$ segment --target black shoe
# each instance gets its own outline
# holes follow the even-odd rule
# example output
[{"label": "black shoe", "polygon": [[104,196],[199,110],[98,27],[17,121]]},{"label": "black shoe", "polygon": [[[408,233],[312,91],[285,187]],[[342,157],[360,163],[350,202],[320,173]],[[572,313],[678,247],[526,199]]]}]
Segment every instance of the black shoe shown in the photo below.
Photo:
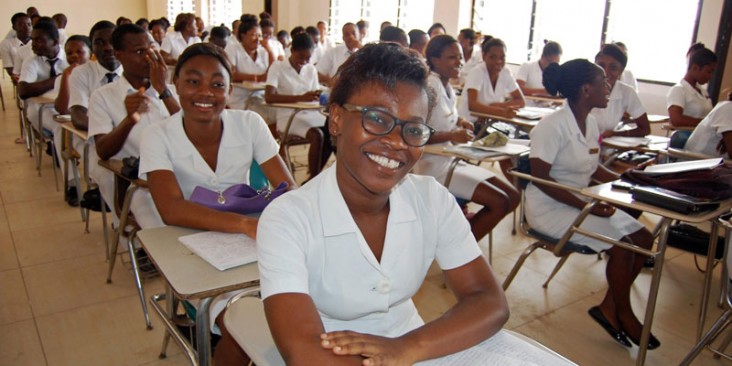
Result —
[{"label": "black shoe", "polygon": [[655,258],[653,257],[648,257],[645,262],[644,264],[644,268],[654,268],[655,266]]},{"label": "black shoe", "polygon": [[626,335],[621,331],[619,331],[613,327],[602,313],[599,307],[596,306],[589,309],[588,313],[598,324],[602,326],[605,331],[610,334],[613,339],[620,344],[626,347],[630,347],[632,346]]},{"label": "black shoe", "polygon": [[50,141],[47,141],[45,153],[50,156],[53,156],[53,149],[52,145]]},{"label": "black shoe", "polygon": [[138,268],[141,273],[139,274],[149,277],[157,275],[158,273],[156,269],[152,263],[144,249],[140,248],[135,251],[135,255],[137,259],[138,264]]},{"label": "black shoe", "polygon": [[[647,348],[648,350],[652,350],[657,348],[660,346],[660,342],[651,332],[649,339]],[[629,336],[626,337],[634,344],[640,346],[640,340],[635,340],[633,339]]]},{"label": "black shoe", "polygon": [[65,196],[65,200],[68,204],[70,206],[74,207],[78,207],[79,205],[79,200],[77,192],[76,187],[68,187],[68,189]]}]

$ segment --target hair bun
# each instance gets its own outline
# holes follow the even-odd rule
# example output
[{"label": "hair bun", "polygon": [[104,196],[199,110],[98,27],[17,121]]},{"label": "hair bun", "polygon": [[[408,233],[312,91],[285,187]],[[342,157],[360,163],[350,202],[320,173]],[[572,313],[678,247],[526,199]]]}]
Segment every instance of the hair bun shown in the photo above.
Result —
[{"label": "hair bun", "polygon": [[544,69],[543,74],[543,84],[545,88],[550,95],[556,96],[558,92],[562,79],[562,68],[556,63],[551,63]]}]

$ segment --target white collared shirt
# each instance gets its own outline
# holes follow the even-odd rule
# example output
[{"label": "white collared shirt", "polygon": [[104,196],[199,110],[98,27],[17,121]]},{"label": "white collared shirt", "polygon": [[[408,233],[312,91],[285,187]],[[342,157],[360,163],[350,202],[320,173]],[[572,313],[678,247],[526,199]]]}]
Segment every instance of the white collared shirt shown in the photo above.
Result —
[{"label": "white collared shirt", "polygon": [[505,102],[510,94],[519,89],[518,85],[509,70],[505,67],[500,71],[495,88],[492,84],[485,62],[480,64],[471,70],[465,83],[458,107],[460,116],[470,121],[474,121],[477,119],[470,114],[468,99],[468,90],[473,89],[477,91],[478,95],[477,101],[486,105],[494,103]]},{"label": "white collared shirt", "polygon": [[[458,119],[457,102],[457,98],[449,82],[446,87],[441,82],[440,77],[437,73],[431,72],[428,78],[428,85],[436,92],[436,101],[427,124],[432,127],[438,132],[450,131],[456,128]],[[414,170],[417,174],[426,175],[437,177],[447,171],[452,158],[429,154],[424,154],[422,158],[416,164]],[[439,144],[434,144],[438,146],[442,145],[446,146],[451,145],[451,141],[446,141]]]},{"label": "white collared shirt", "polygon": [[390,337],[399,336],[422,325],[422,321],[411,299],[419,289],[433,260],[444,270],[460,267],[479,257],[481,253],[466,221],[453,196],[431,177],[408,175],[393,189],[389,197],[390,210],[381,260],[377,261],[350,213],[336,180],[336,171],[339,167],[336,163],[302,187],[281,196],[266,208],[260,219],[257,232],[258,261],[263,299],[280,293],[302,293],[311,296],[327,332],[346,329],[358,332]]},{"label": "white collared shirt", "polygon": [[630,86],[631,86],[637,93],[639,89],[637,80],[634,75],[630,70],[626,69],[625,69],[621,75],[620,80],[621,81]]},{"label": "white collared shirt", "polygon": [[539,61],[533,61],[522,64],[517,72],[516,76],[516,80],[523,80],[525,83],[525,87],[533,89],[544,88],[543,83],[543,71],[540,66]]},{"label": "white collared shirt", "polygon": [[720,154],[717,149],[718,145],[723,138],[723,134],[732,131],[732,101],[721,101],[715,107],[699,124],[694,130],[687,142],[684,148],[689,151],[696,152],[712,156],[724,156],[728,157],[732,155],[729,151],[724,155]]},{"label": "white collared shirt", "polygon": [[14,66],[14,62],[19,48],[24,45],[17,37],[11,37],[3,40],[0,44],[0,59],[2,59],[3,64],[3,68],[10,68]]},{"label": "white collared shirt", "polygon": [[167,34],[164,38],[163,41],[159,49],[171,55],[176,60],[180,55],[187,47],[196,43],[200,43],[201,41],[200,37],[194,36],[189,38],[188,42],[186,42],[181,32],[175,32]]},{"label": "white collared shirt", "polygon": [[347,48],[347,46],[343,43],[325,51],[318,61],[316,68],[319,73],[332,77],[334,76],[338,69],[348,58],[353,52]]},{"label": "white collared shirt", "polygon": [[115,81],[121,77],[123,70],[121,64],[113,71],[109,71],[96,61],[90,61],[85,64],[77,67],[72,71],[69,77],[69,84],[70,91],[69,102],[69,106],[80,106],[86,108],[89,106],[89,99],[93,91],[109,83],[105,74],[112,72],[116,74]]},{"label": "white collared shirt", "polygon": [[474,45],[471,56],[470,60],[463,60],[464,62],[460,71],[459,75],[460,83],[465,84],[470,71],[478,65],[483,64],[482,51],[479,45]]},{"label": "white collared shirt", "polygon": [[13,68],[13,74],[20,75],[22,68],[23,63],[27,60],[35,56],[32,50],[31,42],[29,42],[24,45],[18,48],[16,54],[14,55]]},{"label": "white collared shirt", "polygon": [[[19,81],[23,82],[32,83],[48,79],[50,77],[51,66],[47,57],[34,55],[34,56],[24,61],[21,71]],[[57,55],[58,61],[53,65],[57,76],[60,76],[63,72],[65,68],[69,66],[67,62],[65,53],[61,47],[59,47],[59,51]]]},{"label": "white collared shirt", "polygon": [[667,100],[667,109],[673,106],[677,106],[683,108],[683,114],[695,118],[703,118],[711,111],[713,107],[705,86],[699,85],[697,83],[697,87],[701,92],[701,93],[695,89],[686,80],[682,79],[679,84],[674,85],[669,91],[666,98]]},{"label": "white collared shirt", "polygon": [[285,57],[285,52],[284,48],[280,42],[275,37],[268,40],[270,50],[272,50],[274,60],[278,60],[279,55],[280,56]]},{"label": "white collared shirt", "polygon": [[[228,56],[233,68],[236,72],[254,75],[260,75],[266,73],[269,67],[269,54],[262,46],[258,46],[256,53],[256,59],[253,59],[246,51],[240,42],[227,44],[225,51]],[[251,96],[252,92],[243,88],[237,87],[233,89],[229,99],[228,106],[235,109],[244,109],[247,99]]]},{"label": "white collared shirt", "polygon": [[614,129],[622,119],[624,114],[627,112],[632,120],[636,119],[646,113],[645,109],[636,91],[631,86],[626,84],[619,80],[617,80],[610,94],[607,106],[606,108],[594,108],[591,112],[597,123],[599,131],[602,132]]}]

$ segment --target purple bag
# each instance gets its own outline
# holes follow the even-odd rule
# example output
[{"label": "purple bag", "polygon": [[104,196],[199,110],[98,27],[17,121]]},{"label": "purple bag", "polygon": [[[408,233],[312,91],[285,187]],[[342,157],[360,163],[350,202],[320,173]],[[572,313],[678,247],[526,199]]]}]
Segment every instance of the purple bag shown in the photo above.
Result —
[{"label": "purple bag", "polygon": [[243,214],[249,214],[262,212],[267,205],[273,200],[287,191],[288,183],[283,181],[273,190],[266,188],[256,190],[245,184],[235,184],[223,191],[214,191],[204,187],[197,186],[192,193],[189,200],[193,202],[215,210]]}]

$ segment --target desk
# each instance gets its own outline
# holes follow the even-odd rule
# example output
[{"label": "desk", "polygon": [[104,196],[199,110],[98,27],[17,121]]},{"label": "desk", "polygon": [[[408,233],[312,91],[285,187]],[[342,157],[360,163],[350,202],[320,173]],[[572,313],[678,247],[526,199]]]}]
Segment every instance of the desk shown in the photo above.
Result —
[{"label": "desk", "polygon": [[666,131],[666,136],[668,136],[674,131],[678,131],[676,130],[683,131],[692,131],[696,128],[695,127],[689,126],[674,126],[667,122],[661,126],[662,129]]},{"label": "desk", "polygon": [[293,110],[288,120],[284,130],[280,136],[280,142],[281,148],[284,153],[287,166],[294,175],[291,158],[289,152],[288,147],[292,141],[289,135],[289,131],[296,115],[301,112],[307,110],[318,110],[324,108],[318,103],[297,102],[299,103],[269,103],[266,105],[275,108],[288,108]]},{"label": "desk", "polygon": [[[259,286],[259,276],[257,264],[253,263],[223,271],[218,270],[193,253],[178,241],[178,237],[198,232],[198,230],[170,226],[161,228],[142,230],[138,233],[139,241],[160,273],[165,278],[167,285],[166,295],[152,295],[150,303],[162,319],[168,330],[164,342],[162,355],[164,355],[168,340],[171,335],[183,347],[192,363],[200,365],[210,365],[211,357],[209,328],[210,330],[209,307],[214,297],[227,292]],[[172,297],[189,300],[200,299],[199,307],[196,314],[196,351],[187,343],[171,320],[174,313]],[[160,306],[159,301],[166,298],[167,311]]]},{"label": "desk", "polygon": [[566,99],[561,97],[544,96],[536,95],[525,95],[524,98],[528,101],[532,101],[536,103],[536,105],[549,107],[552,106],[558,106],[563,105],[566,101]]},{"label": "desk", "polygon": [[259,82],[245,81],[238,83],[231,83],[236,88],[242,89],[250,93],[245,100],[244,109],[249,109],[251,102],[255,92],[265,90],[266,86],[266,82]]},{"label": "desk", "polygon": [[[626,137],[612,137],[603,139],[600,146],[604,149],[612,149],[617,151],[613,154],[610,154],[602,164],[606,167],[613,163],[620,153],[626,151],[638,151],[644,153],[650,153],[659,154],[667,149],[670,141],[668,137],[649,135],[644,138]],[[640,145],[636,143],[642,139],[646,139],[648,142],[644,144]]]},{"label": "desk", "polygon": [[[88,171],[88,135],[86,131],[76,129],[70,121],[61,115],[57,115],[53,119],[61,125],[63,134],[61,149],[64,167],[64,194],[68,189],[68,181],[69,161],[72,162],[73,175],[78,199],[82,200],[82,192],[78,168],[77,166],[79,157],[77,152],[73,149],[73,141],[74,137],[79,138],[84,142],[83,160],[84,168],[84,179],[88,190],[90,183]],[[79,204],[82,220],[86,221],[88,226],[88,221],[83,207]]]},{"label": "desk", "polygon": [[[635,365],[643,365],[645,361],[647,346],[651,328],[664,260],[668,230],[671,221],[676,220],[693,223],[701,223],[709,221],[713,224],[708,254],[708,258],[714,258],[717,239],[717,223],[715,219],[732,208],[732,200],[725,201],[718,209],[698,214],[692,214],[686,215],[633,200],[630,193],[625,191],[613,190],[610,183],[598,185],[581,189],[582,194],[592,199],[582,210],[570,229],[561,239],[560,244],[565,243],[574,232],[621,247],[634,252],[650,256],[656,258],[643,324],[640,348]],[[659,237],[656,250],[646,250],[630,244],[616,241],[578,227],[597,202],[606,202],[621,207],[626,207],[651,213],[662,217],[654,233]],[[704,292],[700,311],[699,328],[703,325],[713,268],[713,260],[708,260],[704,284]]]},{"label": "desk", "polygon": [[[483,118],[490,120],[505,122],[520,127],[530,130],[539,123],[539,119],[530,119],[522,118],[517,116],[513,117],[509,117],[476,112],[471,111],[471,115],[476,117]],[[555,111],[553,108],[537,107],[525,107],[516,112],[520,113],[523,111],[547,115]]]},{"label": "desk", "polygon": [[650,114],[651,115],[647,115],[647,116],[649,123],[653,124],[660,123],[665,123],[669,121],[670,120],[669,116],[664,115],[660,115]]},{"label": "desk", "polygon": [[[25,100],[25,108],[27,109],[29,104],[35,104],[39,105],[38,114],[38,128],[37,135],[33,133],[33,128],[26,116],[26,127],[28,135],[31,140],[36,147],[35,158],[36,168],[38,172],[38,176],[41,176],[41,159],[43,152],[43,147],[45,140],[43,129],[43,110],[49,106],[53,106],[55,102],[55,98],[53,98],[42,95],[40,96],[32,97]],[[54,177],[56,185],[56,189],[58,190],[57,174],[55,162],[54,160],[52,167],[53,166]],[[52,153],[55,158],[55,147]]]}]

